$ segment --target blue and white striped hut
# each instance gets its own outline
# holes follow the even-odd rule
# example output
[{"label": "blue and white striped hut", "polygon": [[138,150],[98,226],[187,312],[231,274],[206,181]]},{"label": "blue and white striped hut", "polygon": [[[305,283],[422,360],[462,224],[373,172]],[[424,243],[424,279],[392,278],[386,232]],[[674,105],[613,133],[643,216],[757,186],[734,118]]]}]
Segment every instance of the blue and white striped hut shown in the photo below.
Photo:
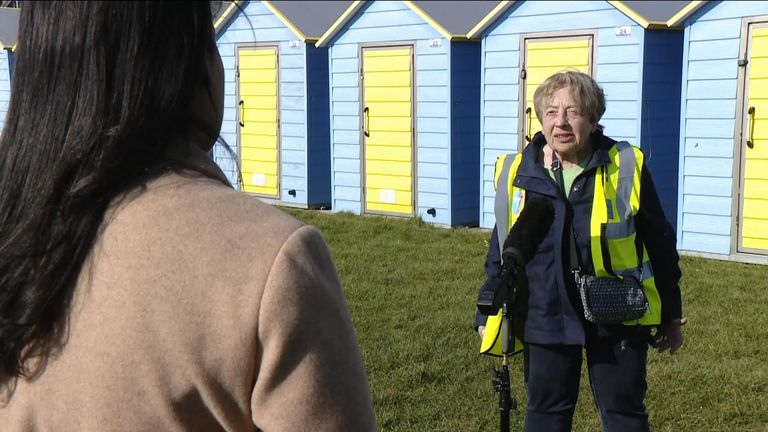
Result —
[{"label": "blue and white striped hut", "polygon": [[680,164],[680,207],[678,220],[679,246],[684,253],[700,254],[709,257],[768,264],[768,2],[734,1],[698,2],[687,18],[679,20],[685,27],[682,106]]},{"label": "blue and white striped hut", "polygon": [[476,41],[469,41],[466,35],[498,2],[494,1],[457,2],[445,1],[355,1],[318,42],[319,47],[329,47],[331,86],[332,207],[335,211],[423,218],[427,222],[446,226],[478,224],[479,100],[480,46]]},{"label": "blue and white striped hut", "polygon": [[677,213],[677,197],[681,70],[683,28],[670,26],[669,21],[690,3],[685,1],[643,2],[623,1],[519,1],[504,2],[483,20],[471,36],[482,35],[482,75],[481,227],[493,228],[494,164],[500,154],[518,152],[540,128],[533,106],[533,93],[547,76],[564,69],[576,69],[592,75],[605,91],[608,107],[601,121],[608,136],[638,145],[643,149],[667,218],[674,224]]},{"label": "blue and white striped hut", "polygon": [[4,126],[8,103],[10,98],[10,93],[13,70],[13,59],[18,30],[19,13],[19,9],[0,7],[0,132]]},{"label": "blue and white striped hut", "polygon": [[233,183],[237,184],[238,167],[242,174],[241,189],[272,203],[301,207],[327,207],[330,203],[330,165],[328,99],[328,64],[327,49],[317,49],[314,44],[320,36],[350,3],[342,1],[253,1],[231,3],[215,22],[218,46],[225,69],[225,111],[221,134],[227,143],[236,150],[237,160],[233,160],[224,147],[218,144],[214,149],[214,158]]}]

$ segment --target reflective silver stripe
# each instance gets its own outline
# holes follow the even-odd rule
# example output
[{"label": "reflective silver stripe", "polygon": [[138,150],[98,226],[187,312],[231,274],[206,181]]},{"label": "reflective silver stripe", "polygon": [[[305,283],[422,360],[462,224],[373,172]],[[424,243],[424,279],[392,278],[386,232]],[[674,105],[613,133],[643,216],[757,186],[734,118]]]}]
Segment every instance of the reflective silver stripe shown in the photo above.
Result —
[{"label": "reflective silver stripe", "polygon": [[627,141],[616,142],[619,158],[619,175],[617,189],[616,205],[621,221],[627,221],[632,216],[631,203],[631,195],[634,182],[635,160],[635,155],[631,145]]},{"label": "reflective silver stripe", "polygon": [[634,219],[633,217],[628,220],[624,220],[617,223],[609,223],[606,225],[606,229],[605,233],[608,240],[612,240],[624,238],[628,237],[636,232],[635,228]]},{"label": "reflective silver stripe", "polygon": [[654,275],[652,267],[650,261],[647,260],[643,262],[643,267],[642,271],[643,281],[650,279]]},{"label": "reflective silver stripe", "polygon": [[507,154],[502,166],[502,170],[497,180],[496,187],[496,192],[494,210],[496,222],[498,243],[500,254],[500,258],[503,251],[503,243],[509,229],[509,209],[510,207],[508,186],[509,180],[509,173],[515,158],[512,154]]}]

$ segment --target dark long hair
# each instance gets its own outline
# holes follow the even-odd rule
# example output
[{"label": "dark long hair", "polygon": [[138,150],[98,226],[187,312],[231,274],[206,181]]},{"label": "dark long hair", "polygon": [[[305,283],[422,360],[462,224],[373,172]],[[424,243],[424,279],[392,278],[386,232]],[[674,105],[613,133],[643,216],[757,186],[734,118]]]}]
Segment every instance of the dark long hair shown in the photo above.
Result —
[{"label": "dark long hair", "polygon": [[169,142],[184,133],[190,96],[209,79],[206,67],[207,50],[215,50],[209,2],[120,1],[116,2],[61,2],[24,2],[21,13],[14,80],[5,126],[0,142],[0,359],[3,372],[11,377],[31,375],[28,360],[46,357],[63,334],[77,279],[98,234],[108,205],[118,196],[170,167],[162,157]]}]

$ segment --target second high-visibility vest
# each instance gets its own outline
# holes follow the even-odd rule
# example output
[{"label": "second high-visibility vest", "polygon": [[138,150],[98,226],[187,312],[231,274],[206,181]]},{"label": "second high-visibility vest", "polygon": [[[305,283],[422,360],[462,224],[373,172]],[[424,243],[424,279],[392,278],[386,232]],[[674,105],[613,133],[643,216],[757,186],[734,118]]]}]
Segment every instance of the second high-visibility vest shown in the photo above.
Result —
[{"label": "second high-visibility vest", "polygon": [[[626,325],[659,325],[661,318],[661,301],[655,283],[652,269],[645,246],[640,254],[636,245],[636,230],[634,216],[638,213],[641,182],[641,173],[644,156],[640,150],[626,142],[618,142],[609,150],[610,164],[598,167],[595,180],[590,226],[592,264],[596,276],[609,276],[630,273],[642,281],[643,289],[649,306],[642,318],[622,323]],[[496,188],[495,215],[500,251],[507,233],[516,221],[525,204],[525,190],[514,186],[513,181],[522,158],[522,152],[515,156],[509,155],[501,156],[496,163],[494,183]],[[481,353],[492,355],[501,355],[501,311],[497,315],[488,317],[481,346]],[[522,351],[522,342],[516,339],[512,353]],[[643,258],[642,266],[639,265],[639,257]]]}]

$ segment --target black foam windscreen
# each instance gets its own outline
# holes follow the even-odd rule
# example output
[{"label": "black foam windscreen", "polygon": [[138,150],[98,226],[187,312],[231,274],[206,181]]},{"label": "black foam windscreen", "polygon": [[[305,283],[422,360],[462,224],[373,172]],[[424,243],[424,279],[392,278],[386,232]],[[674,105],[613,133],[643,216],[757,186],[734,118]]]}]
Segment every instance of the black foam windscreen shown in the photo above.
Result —
[{"label": "black foam windscreen", "polygon": [[540,198],[535,198],[526,201],[522,211],[509,233],[503,244],[502,260],[506,263],[513,261],[519,266],[523,266],[533,258],[539,245],[547,234],[554,220],[554,207],[550,200]]}]

